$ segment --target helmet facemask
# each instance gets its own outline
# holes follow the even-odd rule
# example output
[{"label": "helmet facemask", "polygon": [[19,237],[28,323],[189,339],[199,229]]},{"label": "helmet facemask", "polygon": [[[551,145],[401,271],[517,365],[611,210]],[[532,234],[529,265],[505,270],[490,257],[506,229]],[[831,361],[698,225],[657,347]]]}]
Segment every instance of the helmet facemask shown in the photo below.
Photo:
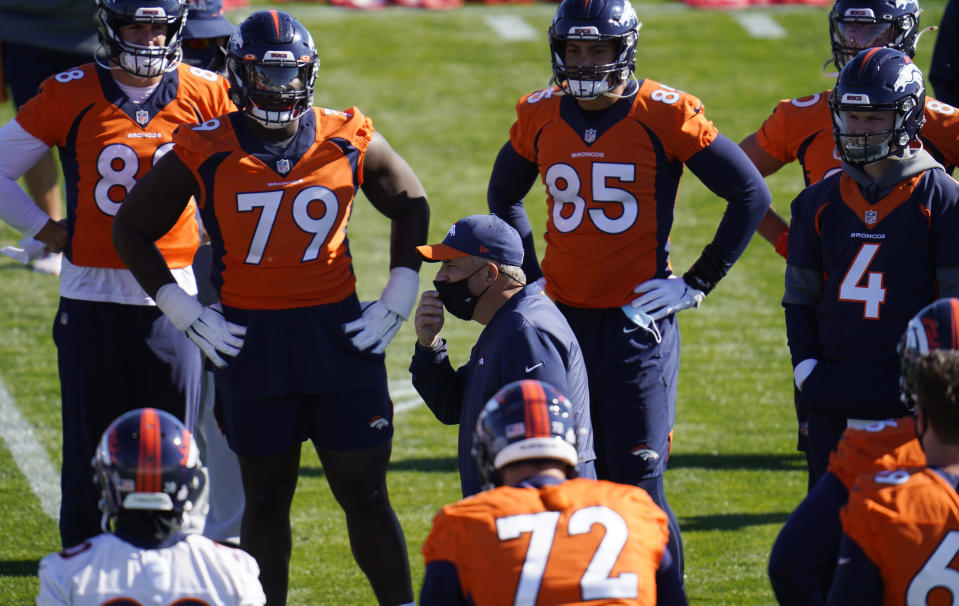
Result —
[{"label": "helmet facemask", "polygon": [[298,63],[290,54],[289,59],[271,63],[265,62],[231,62],[229,71],[236,74],[235,78],[245,89],[246,103],[240,108],[266,128],[277,128],[298,118],[312,105],[316,66],[316,62]]}]

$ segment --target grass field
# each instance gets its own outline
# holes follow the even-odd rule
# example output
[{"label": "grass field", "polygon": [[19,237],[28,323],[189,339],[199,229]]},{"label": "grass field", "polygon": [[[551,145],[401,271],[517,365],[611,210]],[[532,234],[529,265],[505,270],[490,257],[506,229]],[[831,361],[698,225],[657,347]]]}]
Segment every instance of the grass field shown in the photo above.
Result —
[{"label": "grass field", "polygon": [[[805,490],[804,462],[796,451],[791,376],[781,305],[784,263],[758,235],[733,270],[699,309],[681,313],[683,344],[675,441],[665,486],[684,533],[688,595],[692,604],[739,605],[775,603],[765,573],[768,552],[778,530]],[[485,185],[496,153],[507,137],[518,96],[546,85],[550,71],[545,33],[556,5],[469,6],[446,13],[394,8],[368,13],[351,12],[313,4],[285,3],[279,6],[299,17],[312,31],[322,60],[315,104],[340,109],[358,105],[417,172],[431,197],[431,238],[441,238],[453,219],[485,210]],[[37,560],[60,547],[56,525],[29,486],[56,486],[60,455],[59,387],[50,329],[57,301],[57,279],[31,272],[4,257],[0,261],[0,383],[0,505],[0,605],[19,606],[35,602]],[[635,4],[643,26],[639,41],[638,74],[699,95],[709,116],[734,142],[757,129],[778,99],[820,92],[833,84],[819,70],[829,55],[827,8],[793,7],[748,11],[749,16],[769,16],[782,30],[782,38],[751,36],[734,13],[687,10],[676,2]],[[341,513],[331,497],[315,453],[305,445],[301,478],[294,504],[290,605],[373,604],[373,594],[351,559]],[[440,425],[423,405],[398,415],[389,483],[393,502],[406,533],[415,589],[419,589],[423,568],[419,551],[437,507],[458,497],[455,428]],[[689,173],[681,186],[672,238],[674,267],[683,272],[710,239],[725,207]],[[386,279],[388,223],[361,198],[356,205],[350,232],[361,299],[376,298]],[[404,382],[414,337],[412,327],[405,325],[387,353],[390,380]],[[445,331],[455,365],[464,362],[480,326],[448,318]],[[768,179],[775,206],[785,211],[802,184],[799,167],[790,166]],[[28,429],[54,466],[16,463],[13,456],[28,442]],[[545,223],[542,188],[536,186],[526,201],[537,234]],[[945,1],[925,2],[924,25],[939,22]],[[928,69],[934,33],[921,39],[916,63]],[[20,236],[0,225],[0,245],[13,244]],[[429,285],[435,268],[424,266],[420,283]],[[12,117],[10,103],[0,106],[0,122]],[[230,15],[237,23],[249,9]]]}]

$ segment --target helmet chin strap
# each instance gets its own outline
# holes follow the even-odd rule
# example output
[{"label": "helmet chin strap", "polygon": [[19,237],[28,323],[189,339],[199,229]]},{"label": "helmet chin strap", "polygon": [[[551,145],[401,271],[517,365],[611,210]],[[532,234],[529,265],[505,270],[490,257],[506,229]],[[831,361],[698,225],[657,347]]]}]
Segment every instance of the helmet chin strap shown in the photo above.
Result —
[{"label": "helmet chin strap", "polygon": [[834,64],[834,59],[830,58],[825,61],[821,69],[824,76],[834,80],[838,77],[839,73],[838,71],[826,71],[828,66],[831,64]]},{"label": "helmet chin strap", "polygon": [[605,92],[602,96],[605,96],[617,99],[624,99],[629,98],[635,95],[638,88],[632,92],[629,92],[629,88],[628,83],[632,81],[639,82],[634,73],[630,73],[629,77],[624,81],[627,85],[625,90],[626,94],[622,95],[617,94],[610,91]]}]

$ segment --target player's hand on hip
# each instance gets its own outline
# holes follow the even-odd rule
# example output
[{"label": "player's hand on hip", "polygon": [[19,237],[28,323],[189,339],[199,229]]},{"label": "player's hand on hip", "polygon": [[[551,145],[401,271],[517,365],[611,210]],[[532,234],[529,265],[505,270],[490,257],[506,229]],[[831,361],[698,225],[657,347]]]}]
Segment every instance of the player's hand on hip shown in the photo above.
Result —
[{"label": "player's hand on hip", "polygon": [[419,344],[424,347],[431,347],[435,342],[445,322],[444,310],[437,291],[429,290],[422,293],[414,318],[414,324]]},{"label": "player's hand on hip", "polygon": [[403,322],[408,318],[414,304],[419,284],[418,273],[409,267],[396,267],[391,270],[388,282],[377,301],[361,303],[362,311],[361,317],[343,325],[344,332],[349,336],[354,347],[362,351],[372,348],[371,353],[382,354],[395,336]]},{"label": "player's hand on hip", "polygon": [[183,331],[217,367],[222,368],[228,364],[220,354],[236,356],[243,346],[246,327],[227,321],[221,313],[219,303],[205,307],[194,297],[188,294],[174,283],[168,283],[160,288],[156,296],[157,305],[177,329]]},{"label": "player's hand on hip", "polygon": [[632,306],[639,306],[655,320],[659,320],[667,316],[691,307],[699,307],[706,294],[687,284],[683,278],[675,275],[665,279],[652,279],[644,282],[635,288],[633,292],[642,295],[632,302]]}]

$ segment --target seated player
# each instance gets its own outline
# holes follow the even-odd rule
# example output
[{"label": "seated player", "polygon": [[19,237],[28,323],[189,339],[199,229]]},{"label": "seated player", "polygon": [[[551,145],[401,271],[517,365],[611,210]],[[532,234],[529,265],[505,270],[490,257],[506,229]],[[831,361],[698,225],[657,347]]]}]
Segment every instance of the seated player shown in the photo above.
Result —
[{"label": "seated player", "polygon": [[180,532],[184,513],[190,511],[202,488],[201,462],[193,436],[172,414],[152,408],[141,408],[122,414],[104,432],[92,463],[101,497],[103,533],[41,560],[39,567],[40,589],[36,604],[86,606],[105,604],[209,604],[240,606],[262,606],[266,600],[258,579],[258,566],[251,556],[236,548],[222,545],[200,535]]},{"label": "seated player", "polygon": [[435,517],[432,530],[423,547],[426,569],[419,606],[527,604],[577,604],[682,605],[687,603],[667,548],[668,530],[666,514],[637,486],[574,477],[577,462],[576,435],[571,403],[551,385],[531,379],[507,384],[490,399],[478,418],[473,453],[490,489],[443,508]]}]

